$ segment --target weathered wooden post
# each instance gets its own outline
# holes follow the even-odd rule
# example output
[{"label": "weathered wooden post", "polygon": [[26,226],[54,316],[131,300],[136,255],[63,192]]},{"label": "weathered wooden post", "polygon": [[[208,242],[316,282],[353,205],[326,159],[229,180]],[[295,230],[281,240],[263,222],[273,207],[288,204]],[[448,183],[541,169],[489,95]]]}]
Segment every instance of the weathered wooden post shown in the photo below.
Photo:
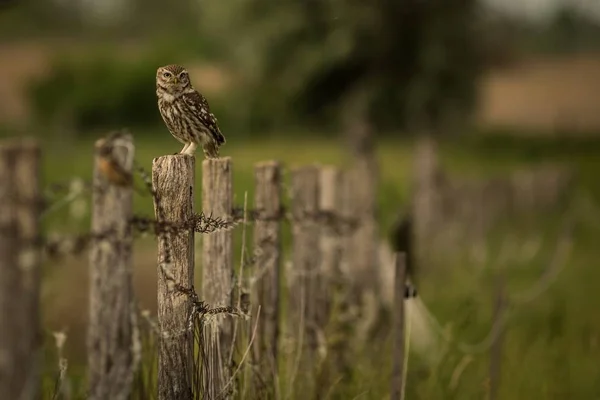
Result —
[{"label": "weathered wooden post", "polygon": [[[173,288],[175,283],[186,288],[192,287],[194,280],[194,229],[179,229],[175,232],[159,233],[158,254],[158,325],[160,330],[158,360],[158,400],[186,400],[192,398],[193,372],[193,348],[194,341],[193,331],[188,327],[193,305],[191,299]],[[157,220],[172,225],[181,225],[193,217],[195,170],[195,158],[184,155],[168,155],[153,159],[152,182],[154,193],[154,207]]]},{"label": "weathered wooden post", "polygon": [[392,358],[393,362],[392,369],[391,385],[390,400],[402,400],[404,397],[404,382],[405,340],[404,324],[405,316],[404,307],[406,272],[406,257],[405,253],[397,252],[396,256],[394,286],[394,302],[395,308],[393,312],[393,341]]},{"label": "weathered wooden post", "polygon": [[275,380],[278,368],[279,310],[280,295],[279,290],[279,282],[281,263],[281,211],[282,207],[281,190],[282,179],[281,168],[278,162],[269,161],[255,165],[255,183],[256,187],[254,204],[256,213],[253,238],[254,242],[255,271],[254,273],[258,280],[256,286],[253,316],[255,316],[259,304],[261,308],[260,319],[258,323],[257,338],[254,343],[254,354],[256,361],[261,367],[262,375],[261,379],[267,378],[272,384]]},{"label": "weathered wooden post", "polygon": [[[233,246],[233,231],[229,229],[223,229],[202,235],[202,268],[203,272],[202,287],[202,299],[212,307],[232,306]],[[222,314],[212,316],[204,328],[203,352],[207,359],[203,367],[203,386],[204,394],[208,399],[227,398],[226,394],[221,393],[230,378],[229,351],[232,345],[233,324],[228,316]],[[205,215],[214,218],[220,218],[227,221],[231,220],[233,205],[232,172],[232,164],[230,156],[224,158],[204,160],[202,166],[203,171],[202,186],[202,208]]]},{"label": "weathered wooden post", "polygon": [[344,242],[343,238],[348,234],[348,227],[346,219],[342,217],[342,209],[344,201],[342,188],[344,176],[344,172],[334,166],[325,166],[320,170],[319,185],[319,204],[320,212],[326,217],[321,228],[320,246],[321,256],[318,277],[318,325],[320,329],[324,329],[329,319],[334,283],[342,281],[341,272],[341,265]]},{"label": "weathered wooden post", "polygon": [[[95,148],[96,152],[93,181],[93,202],[91,226],[92,240],[90,255],[90,267],[89,320],[87,341],[88,351],[88,383],[90,399],[127,399],[131,391],[131,387],[136,366],[136,359],[132,348],[134,327],[132,316],[134,312],[132,285],[132,252],[133,238],[130,222],[132,216],[133,199],[132,175],[134,152],[134,147],[131,135],[126,134],[111,140],[101,139],[96,142]],[[118,175],[123,179],[115,179]]]},{"label": "weathered wooden post", "polygon": [[291,173],[291,186],[292,190],[291,199],[293,247],[293,253],[292,257],[293,267],[292,275],[296,278],[291,288],[292,294],[292,304],[295,310],[291,314],[295,321],[304,321],[304,327],[307,337],[308,346],[313,352],[318,346],[316,333],[317,313],[319,305],[317,301],[317,293],[318,289],[316,276],[320,263],[320,251],[319,247],[320,227],[318,219],[319,207],[319,168],[315,164],[296,168]]},{"label": "weathered wooden post", "polygon": [[40,150],[37,143],[32,141],[6,140],[0,146],[0,393],[3,398],[31,400],[40,398],[39,384],[41,361],[39,351],[41,340],[39,316],[40,257],[39,219],[41,207],[40,188]]}]

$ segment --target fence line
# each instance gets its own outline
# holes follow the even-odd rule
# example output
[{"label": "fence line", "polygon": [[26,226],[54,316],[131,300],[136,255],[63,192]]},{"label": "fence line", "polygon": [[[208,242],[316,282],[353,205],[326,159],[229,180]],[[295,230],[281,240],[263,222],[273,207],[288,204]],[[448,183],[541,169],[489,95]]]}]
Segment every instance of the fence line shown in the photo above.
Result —
[{"label": "fence line", "polygon": [[[133,214],[132,205],[134,150],[130,135],[113,135],[97,145],[96,170],[92,187],[94,198],[91,231],[65,241],[40,240],[38,229],[41,195],[39,191],[39,151],[36,146],[15,148],[7,145],[0,148],[0,307],[3,312],[17,299],[26,299],[17,307],[28,307],[10,333],[1,332],[0,348],[24,366],[22,354],[35,354],[35,335],[17,335],[27,323],[32,333],[37,330],[38,254],[40,243],[49,255],[80,253],[91,246],[90,330],[88,340],[90,398],[125,398],[133,392],[132,380],[139,348],[135,338],[137,313],[131,288],[131,246],[136,232],[150,232],[158,238],[158,324],[150,324],[158,342],[158,399],[229,398],[236,392],[240,378],[247,386],[246,371],[252,373],[251,387],[265,398],[279,398],[278,371],[282,360],[280,354],[280,278],[282,259],[282,223],[290,222],[292,230],[292,269],[288,275],[291,336],[308,343],[308,352],[298,349],[303,358],[285,372],[297,370],[300,361],[312,361],[322,369],[324,358],[336,372],[317,376],[318,384],[327,387],[351,369],[351,340],[360,340],[357,327],[370,311],[361,310],[361,289],[378,290],[373,282],[375,270],[366,265],[376,227],[368,199],[354,195],[361,180],[353,171],[311,164],[291,170],[291,204],[288,212],[284,209],[282,167],[277,161],[256,164],[254,209],[248,210],[248,221],[254,223],[252,261],[251,307],[253,320],[249,332],[249,343],[242,355],[233,353],[236,339],[232,317],[248,317],[246,308],[238,305],[234,288],[242,287],[243,273],[235,277],[233,262],[233,226],[246,221],[233,203],[232,163],[230,157],[203,161],[202,213],[194,213],[195,158],[178,155],[154,159],[151,179],[138,167],[154,203],[155,219]],[[38,377],[34,368],[32,373],[4,365],[0,356],[0,388],[12,393]],[[395,295],[395,360],[405,361],[401,346],[404,282],[400,270],[396,270]],[[202,297],[194,289],[194,233],[202,233]],[[402,365],[395,364],[392,398],[403,390]],[[14,284],[16,274],[22,274],[29,285],[25,290]],[[297,387],[295,371],[286,386],[291,393]],[[23,292],[6,299],[7,289]],[[244,365],[252,349],[252,364]],[[16,266],[24,261],[31,271]],[[335,336],[336,344],[327,341]]]}]

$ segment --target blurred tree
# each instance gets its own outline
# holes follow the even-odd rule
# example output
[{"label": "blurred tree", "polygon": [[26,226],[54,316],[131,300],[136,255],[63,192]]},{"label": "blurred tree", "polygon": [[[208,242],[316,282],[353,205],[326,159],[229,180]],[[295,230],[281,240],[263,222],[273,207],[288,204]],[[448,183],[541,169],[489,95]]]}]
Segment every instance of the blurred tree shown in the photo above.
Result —
[{"label": "blurred tree", "polygon": [[[479,36],[475,30],[477,21],[477,0],[424,1],[420,0],[375,0],[367,2],[356,0],[283,0],[276,2],[269,0],[236,0],[229,4],[227,13],[215,8],[224,6],[211,2],[203,3],[203,30],[214,37],[222,36],[225,47],[229,45],[240,58],[240,65],[252,68],[251,81],[258,94],[251,102],[268,103],[269,107],[255,106],[276,113],[295,116],[301,124],[336,120],[339,107],[358,90],[367,103],[366,113],[371,123],[382,129],[395,129],[418,125],[433,128],[451,118],[468,116],[475,99],[475,81],[480,67],[477,48]],[[216,12],[221,17],[217,27],[214,21]]]},{"label": "blurred tree", "polygon": [[18,15],[11,16],[11,19],[19,18],[19,24],[14,23],[10,30],[14,34],[48,33],[52,35],[77,37],[79,40],[92,38],[124,40],[130,37],[145,40],[161,38],[177,43],[177,47],[191,47],[186,40],[172,40],[173,37],[198,39],[198,2],[194,0],[180,0],[167,4],[161,0],[0,0],[0,7],[6,2],[14,5]]},{"label": "blurred tree", "polygon": [[545,43],[547,47],[555,51],[561,52],[578,51],[600,47],[600,23],[591,16],[576,8],[572,5],[567,4],[559,8],[541,32],[541,36],[545,39]]}]

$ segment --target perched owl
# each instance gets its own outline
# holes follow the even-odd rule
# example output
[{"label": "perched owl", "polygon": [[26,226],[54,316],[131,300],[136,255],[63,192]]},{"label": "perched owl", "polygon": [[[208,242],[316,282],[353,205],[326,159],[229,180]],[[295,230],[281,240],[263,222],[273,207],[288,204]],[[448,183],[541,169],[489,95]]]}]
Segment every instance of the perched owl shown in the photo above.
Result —
[{"label": "perched owl", "polygon": [[219,147],[225,143],[225,138],[219,129],[217,120],[214,115],[210,112],[209,105],[205,97],[193,88],[188,73],[185,68],[178,65],[168,65],[158,68],[156,76],[156,91],[158,99],[158,108],[165,123],[171,134],[179,141],[185,145],[179,154],[194,155],[197,146],[201,144],[206,158],[219,158]]}]

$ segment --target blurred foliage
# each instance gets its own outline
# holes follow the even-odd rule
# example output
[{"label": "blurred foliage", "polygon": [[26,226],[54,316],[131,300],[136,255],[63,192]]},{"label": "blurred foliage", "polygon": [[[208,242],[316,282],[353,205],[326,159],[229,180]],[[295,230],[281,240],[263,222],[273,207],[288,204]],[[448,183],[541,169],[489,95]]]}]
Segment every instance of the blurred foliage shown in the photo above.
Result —
[{"label": "blurred foliage", "polygon": [[537,39],[538,47],[545,52],[571,52],[600,49],[600,23],[589,15],[577,9],[572,5],[567,4],[558,9],[554,15],[547,23],[543,25],[538,34]]},{"label": "blurred foliage", "polygon": [[[207,60],[224,66],[235,82],[227,92],[209,96],[209,101],[224,130],[239,135],[295,130],[333,131],[337,128],[340,110],[357,91],[366,92],[371,121],[378,132],[412,131],[422,129],[452,131],[463,126],[477,102],[476,82],[484,68],[510,63],[522,51],[555,49],[566,51],[592,45],[600,33],[599,25],[570,8],[561,9],[552,20],[538,25],[490,12],[476,0],[419,1],[293,0],[230,0],[226,2],[195,2],[188,0],[166,5],[158,0],[75,4],[64,2],[23,0],[18,6],[8,7],[8,14],[0,13],[0,20],[23,21],[26,31],[28,26],[80,35],[93,55],[98,37],[110,38],[115,49],[126,40],[151,51],[141,57],[123,57],[103,49],[86,61],[58,56],[50,74],[33,85],[30,92],[35,115],[44,123],[69,124],[80,131],[117,126],[149,126],[161,123],[156,109],[153,78],[157,65],[184,60]],[[105,7],[94,11],[89,7]]]},{"label": "blurred foliage", "polygon": [[[351,0],[297,1],[233,0],[229,2],[203,2],[199,11],[186,3],[160,15],[163,6],[151,1],[137,19],[114,32],[133,30],[139,25],[148,27],[150,21],[159,21],[157,29],[173,26],[167,21],[178,21],[183,14],[177,35],[171,31],[161,43],[172,45],[174,50],[219,59],[232,65],[238,82],[226,105],[216,98],[216,113],[222,123],[238,130],[253,132],[273,130],[291,126],[304,127],[315,124],[322,128],[335,126],[340,105],[357,89],[367,89],[372,121],[380,129],[391,130],[426,121],[437,126],[451,117],[467,116],[475,101],[474,83],[479,71],[476,0],[452,0],[444,2],[396,1],[381,0],[367,3]],[[78,130],[118,124],[132,125],[156,123],[153,76],[157,63],[144,60],[124,62],[108,55],[83,64],[66,59],[55,64],[52,74],[36,84],[31,92],[35,110],[42,120],[70,118]],[[197,27],[190,23],[190,16],[197,16],[200,22]],[[130,7],[142,7],[135,0]],[[86,21],[81,16],[72,20]],[[192,40],[179,40],[186,35]]]},{"label": "blurred foliage", "polygon": [[[354,90],[367,87],[372,121],[381,129],[400,128],[427,121],[435,126],[450,117],[467,115],[474,103],[474,82],[480,69],[478,45],[481,35],[477,34],[477,0],[453,0],[438,2],[380,0],[369,2],[350,0],[310,0],[304,1],[234,0],[227,3],[205,2],[202,15],[202,29],[231,49],[230,56],[249,78],[250,91],[267,95],[251,96],[252,107],[271,110],[271,114],[288,115],[297,123],[316,122],[320,124],[336,121],[338,108]],[[271,118],[270,126],[282,122],[277,118]]]},{"label": "blurred foliage", "polygon": [[12,0],[5,4],[0,3],[0,31],[6,34],[5,38],[28,37],[43,35],[70,37],[77,37],[81,39],[98,38],[111,38],[121,40],[127,38],[159,38],[163,36],[172,36],[185,37],[197,33],[198,2],[193,0],[180,0],[167,4],[158,0],[113,0],[91,1],[65,0]]},{"label": "blurred foliage", "polygon": [[[150,132],[163,125],[157,106],[155,83],[155,72],[158,66],[180,60],[185,53],[179,49],[167,50],[153,49],[148,53],[128,59],[115,55],[113,51],[94,52],[84,57],[57,56],[52,63],[48,74],[31,82],[27,89],[33,114],[35,118],[34,124],[50,126],[59,130],[67,128],[80,134],[92,133],[96,130],[109,129],[120,127],[141,128],[141,134],[147,127]],[[259,130],[269,113],[269,109],[248,108],[247,93],[233,91],[222,95],[207,96],[212,110],[218,117],[223,132],[241,132]]]},{"label": "blurred foliage", "polygon": [[144,58],[131,61],[117,63],[107,54],[81,60],[65,59],[56,59],[50,74],[38,81],[33,82],[29,88],[33,110],[39,119],[38,123],[58,125],[67,125],[77,130],[93,128],[104,128],[109,129],[120,126],[133,126],[156,125],[161,121],[156,108],[155,81],[155,71],[161,60],[152,58]]}]

